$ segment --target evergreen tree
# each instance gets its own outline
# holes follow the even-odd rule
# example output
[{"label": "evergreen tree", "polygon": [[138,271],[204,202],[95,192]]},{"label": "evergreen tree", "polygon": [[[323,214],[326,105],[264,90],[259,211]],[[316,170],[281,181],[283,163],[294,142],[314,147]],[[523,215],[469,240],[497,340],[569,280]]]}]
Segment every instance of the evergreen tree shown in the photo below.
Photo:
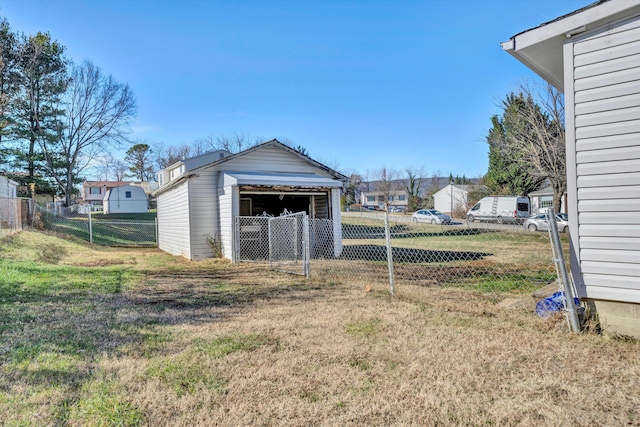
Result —
[{"label": "evergreen tree", "polygon": [[509,142],[512,137],[516,127],[521,126],[518,119],[520,98],[511,93],[503,103],[504,108],[503,117],[495,116],[491,118],[492,126],[487,137],[489,148],[489,164],[488,171],[485,177],[485,183],[493,195],[525,195],[537,189],[544,179],[533,174],[529,165],[521,161],[517,152]]},{"label": "evergreen tree", "polygon": [[21,167],[29,178],[33,178],[44,170],[44,156],[40,146],[45,142],[50,142],[56,139],[55,131],[58,127],[63,111],[58,108],[61,96],[65,92],[67,85],[67,68],[68,62],[64,56],[64,47],[52,39],[49,33],[38,33],[34,36],[21,36],[17,69],[19,77],[20,91],[14,103],[12,136],[15,142],[13,154],[15,167]]},{"label": "evergreen tree", "polygon": [[150,181],[154,179],[154,170],[152,165],[151,152],[149,144],[140,143],[133,146],[127,150],[124,160],[129,165],[128,170],[131,176],[141,181]]}]

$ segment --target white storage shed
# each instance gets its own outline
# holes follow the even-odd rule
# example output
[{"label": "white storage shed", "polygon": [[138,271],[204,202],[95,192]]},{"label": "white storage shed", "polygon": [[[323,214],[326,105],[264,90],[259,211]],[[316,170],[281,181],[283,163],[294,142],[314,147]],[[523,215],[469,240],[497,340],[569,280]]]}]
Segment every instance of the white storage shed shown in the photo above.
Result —
[{"label": "white storage shed", "polygon": [[224,257],[235,262],[234,219],[239,216],[279,215],[284,212],[306,212],[311,218],[332,219],[336,244],[341,244],[340,193],[345,176],[285,145],[274,139],[236,154],[217,153],[206,163],[189,168],[188,159],[183,162],[181,173],[172,177],[164,171],[159,172],[166,178],[160,188],[152,194],[157,198],[159,248],[171,254],[182,256],[190,260],[198,260],[213,256],[213,252],[207,241],[207,237],[214,237],[220,242]]},{"label": "white storage shed", "polygon": [[0,176],[0,198],[17,198],[17,191],[18,183],[4,176]]},{"label": "white storage shed", "polygon": [[464,214],[468,208],[468,195],[471,190],[471,186],[467,185],[459,185],[449,184],[433,194],[434,204],[434,208],[450,215],[453,217],[456,212]]},{"label": "white storage shed", "polygon": [[568,213],[570,217],[571,271],[580,297],[589,301],[597,312],[604,331],[640,337],[640,0],[601,0],[574,12],[516,35],[501,45],[504,49],[565,94]]},{"label": "white storage shed", "polygon": [[138,186],[128,185],[110,188],[106,193],[103,200],[104,214],[127,213],[142,213],[148,211],[148,198],[143,188]]}]

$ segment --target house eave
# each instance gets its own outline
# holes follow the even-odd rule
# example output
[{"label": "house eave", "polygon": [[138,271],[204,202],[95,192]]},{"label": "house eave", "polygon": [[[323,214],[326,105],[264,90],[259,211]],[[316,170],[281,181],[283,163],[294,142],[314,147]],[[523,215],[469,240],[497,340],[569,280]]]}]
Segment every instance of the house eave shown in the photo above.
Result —
[{"label": "house eave", "polygon": [[152,197],[156,197],[172,188],[173,188],[185,181],[193,177],[197,177],[198,175],[194,173],[189,174],[183,174],[167,184],[161,187],[152,193],[151,194]]},{"label": "house eave", "polygon": [[559,90],[564,92],[563,46],[567,40],[589,31],[620,20],[640,12],[640,0],[600,0],[576,11],[517,34],[501,44],[502,48]]}]

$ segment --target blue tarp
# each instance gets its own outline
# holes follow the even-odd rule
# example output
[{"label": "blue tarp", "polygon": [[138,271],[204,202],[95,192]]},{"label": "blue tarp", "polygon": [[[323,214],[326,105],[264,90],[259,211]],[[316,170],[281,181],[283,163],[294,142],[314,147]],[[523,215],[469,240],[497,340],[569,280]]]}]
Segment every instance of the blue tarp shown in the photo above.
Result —
[{"label": "blue tarp", "polygon": [[[540,301],[536,304],[536,314],[542,317],[548,317],[554,313],[562,311],[565,307],[565,297],[564,292],[556,292],[551,296],[544,299]],[[574,298],[575,305],[579,306],[580,302],[578,298]]]}]

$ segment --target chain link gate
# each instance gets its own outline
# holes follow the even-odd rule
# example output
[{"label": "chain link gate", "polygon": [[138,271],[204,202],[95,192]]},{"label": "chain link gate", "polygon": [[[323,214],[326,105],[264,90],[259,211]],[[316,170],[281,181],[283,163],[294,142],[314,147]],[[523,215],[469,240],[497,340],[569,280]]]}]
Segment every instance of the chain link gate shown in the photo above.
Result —
[{"label": "chain link gate", "polygon": [[243,216],[236,217],[236,260],[240,262],[268,262],[273,270],[309,276],[309,219],[305,212],[286,214],[278,217],[264,216],[251,217]]}]

